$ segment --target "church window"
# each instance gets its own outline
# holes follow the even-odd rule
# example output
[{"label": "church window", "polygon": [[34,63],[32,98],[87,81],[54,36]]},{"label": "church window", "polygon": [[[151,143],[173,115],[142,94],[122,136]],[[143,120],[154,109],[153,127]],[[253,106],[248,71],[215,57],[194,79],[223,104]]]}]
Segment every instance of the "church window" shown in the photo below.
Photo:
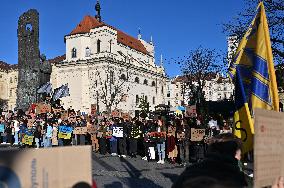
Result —
[{"label": "church window", "polygon": [[143,84],[146,85],[148,85],[148,80],[145,79]]},{"label": "church window", "polygon": [[139,97],[140,96],[136,95],[136,104],[139,104]]},{"label": "church window", "polygon": [[125,74],[123,74],[119,77],[121,78],[119,79],[126,80],[126,78]]},{"label": "church window", "polygon": [[97,53],[100,53],[101,51],[100,46],[101,48],[101,42],[98,38],[97,43]]},{"label": "church window", "polygon": [[156,84],[154,80],[152,83],[152,86],[156,86]]},{"label": "church window", "polygon": [[171,105],[169,100],[168,102],[168,106],[170,106]]},{"label": "church window", "polygon": [[75,58],[77,57],[77,52],[76,48],[73,48],[72,51],[72,56],[70,57]]},{"label": "church window", "polygon": [[167,95],[167,97],[170,97],[170,92],[168,92]]},{"label": "church window", "polygon": [[164,89],[162,85],[161,92],[163,95],[164,93]]},{"label": "church window", "polygon": [[139,84],[139,78],[137,76],[135,79],[135,82]]},{"label": "church window", "polygon": [[10,77],[10,83],[13,83],[13,79],[14,78]]},{"label": "church window", "polygon": [[147,104],[148,100],[147,96],[144,96],[144,99]]},{"label": "church window", "polygon": [[90,48],[88,46],[85,50],[85,55],[86,57],[90,57],[91,53]]},{"label": "church window", "polygon": [[153,105],[155,105],[155,97],[153,97]]},{"label": "church window", "polygon": [[114,71],[110,71],[110,81],[112,85],[114,82]]}]

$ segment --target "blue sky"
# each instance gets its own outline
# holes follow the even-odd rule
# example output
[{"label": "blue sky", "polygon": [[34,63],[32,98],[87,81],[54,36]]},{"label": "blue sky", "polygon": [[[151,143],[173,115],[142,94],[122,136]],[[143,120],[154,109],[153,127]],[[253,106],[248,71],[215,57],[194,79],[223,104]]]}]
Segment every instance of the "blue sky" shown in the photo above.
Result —
[{"label": "blue sky", "polygon": [[[175,0],[100,0],[102,11],[102,17],[103,21],[133,36],[137,36],[138,28],[141,27],[142,38],[149,41],[152,34],[155,46],[157,63],[158,65],[161,53],[167,61],[172,58],[176,59],[187,55],[189,51],[196,48],[200,45],[210,48],[214,48],[225,52],[227,48],[226,37],[222,32],[221,24],[233,17],[240,11],[244,5],[241,0]],[[95,6],[96,0],[1,0],[0,14],[1,22],[0,29],[1,33],[0,38],[0,60],[13,64],[17,63],[17,24],[18,18],[21,14],[29,9],[34,8],[38,10],[40,15],[40,49],[49,59],[65,53],[64,35],[69,34],[76,26],[85,15],[95,15]],[[165,63],[165,65],[168,75],[173,76],[179,74],[179,69],[178,65],[170,63]]]}]

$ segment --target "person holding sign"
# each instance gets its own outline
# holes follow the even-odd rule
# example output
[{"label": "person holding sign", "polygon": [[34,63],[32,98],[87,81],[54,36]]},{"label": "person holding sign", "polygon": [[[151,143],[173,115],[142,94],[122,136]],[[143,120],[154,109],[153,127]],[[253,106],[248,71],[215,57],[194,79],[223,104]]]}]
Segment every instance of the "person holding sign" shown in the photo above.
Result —
[{"label": "person holding sign", "polygon": [[110,143],[110,147],[111,155],[113,156],[117,156],[117,136],[119,136],[118,131],[117,123],[115,120],[114,122],[110,122],[110,127],[109,125],[111,132],[112,130],[112,137],[109,139]]},{"label": "person holding sign", "polygon": [[122,137],[117,138],[119,139],[118,141],[119,153],[121,157],[125,158],[127,153],[127,148],[126,150],[127,144],[126,140],[127,138],[127,129],[130,125],[130,123],[128,121],[124,122],[124,121],[121,117],[119,125],[120,129],[121,131],[122,129]]}]

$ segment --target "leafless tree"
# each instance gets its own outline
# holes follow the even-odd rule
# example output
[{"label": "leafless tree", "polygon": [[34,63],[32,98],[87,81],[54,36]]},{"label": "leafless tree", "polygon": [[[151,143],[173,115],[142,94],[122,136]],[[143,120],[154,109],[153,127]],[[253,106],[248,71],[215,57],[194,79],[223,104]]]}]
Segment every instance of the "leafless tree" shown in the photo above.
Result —
[{"label": "leafless tree", "polygon": [[[283,62],[284,58],[284,31],[283,27],[284,23],[284,0],[265,0],[264,3],[269,26],[273,53],[275,62],[279,63]],[[230,36],[237,36],[236,44],[238,43],[244,35],[250,24],[256,14],[256,8],[259,1],[253,0],[243,0],[246,5],[245,9],[238,13],[236,17],[232,18],[232,20],[228,22],[223,24],[223,31]]]},{"label": "leafless tree", "polygon": [[181,65],[181,69],[183,74],[183,78],[182,82],[185,83],[185,87],[187,87],[190,91],[190,98],[196,103],[202,106],[204,99],[203,91],[207,80],[212,80],[210,79],[215,78],[217,73],[221,73],[223,68],[224,68],[222,56],[218,54],[215,50],[206,48],[200,47],[194,50],[191,50],[186,58],[180,60],[179,64]]},{"label": "leafless tree", "polygon": [[126,72],[118,71],[118,69],[110,64],[109,64],[105,67],[103,72],[97,72],[96,79],[96,83],[95,94],[97,98],[97,103],[100,101],[104,104],[107,112],[111,113],[113,109],[117,108],[118,104],[123,101],[126,100],[128,91],[130,90],[129,86],[125,83],[129,80],[129,75],[126,69]]}]

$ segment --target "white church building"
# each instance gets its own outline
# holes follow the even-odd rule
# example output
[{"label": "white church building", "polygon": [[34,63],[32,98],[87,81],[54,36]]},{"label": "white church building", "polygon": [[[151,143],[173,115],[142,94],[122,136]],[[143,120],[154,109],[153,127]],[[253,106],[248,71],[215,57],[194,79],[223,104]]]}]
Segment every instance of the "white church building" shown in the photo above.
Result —
[{"label": "white church building", "polygon": [[140,98],[143,97],[149,102],[150,109],[153,110],[156,105],[165,103],[165,98],[166,76],[164,68],[155,64],[155,54],[154,45],[152,39],[148,42],[142,39],[140,32],[137,38],[131,36],[101,21],[99,2],[96,5],[97,16],[85,16],[71,33],[65,36],[66,50],[66,55],[53,59],[51,81],[54,89],[68,83],[70,96],[62,98],[62,103],[65,108],[71,107],[82,112],[90,113],[91,109],[91,105],[95,106],[97,111],[105,111],[110,108],[113,110],[115,108],[130,112],[133,116],[134,111],[138,109]]}]

